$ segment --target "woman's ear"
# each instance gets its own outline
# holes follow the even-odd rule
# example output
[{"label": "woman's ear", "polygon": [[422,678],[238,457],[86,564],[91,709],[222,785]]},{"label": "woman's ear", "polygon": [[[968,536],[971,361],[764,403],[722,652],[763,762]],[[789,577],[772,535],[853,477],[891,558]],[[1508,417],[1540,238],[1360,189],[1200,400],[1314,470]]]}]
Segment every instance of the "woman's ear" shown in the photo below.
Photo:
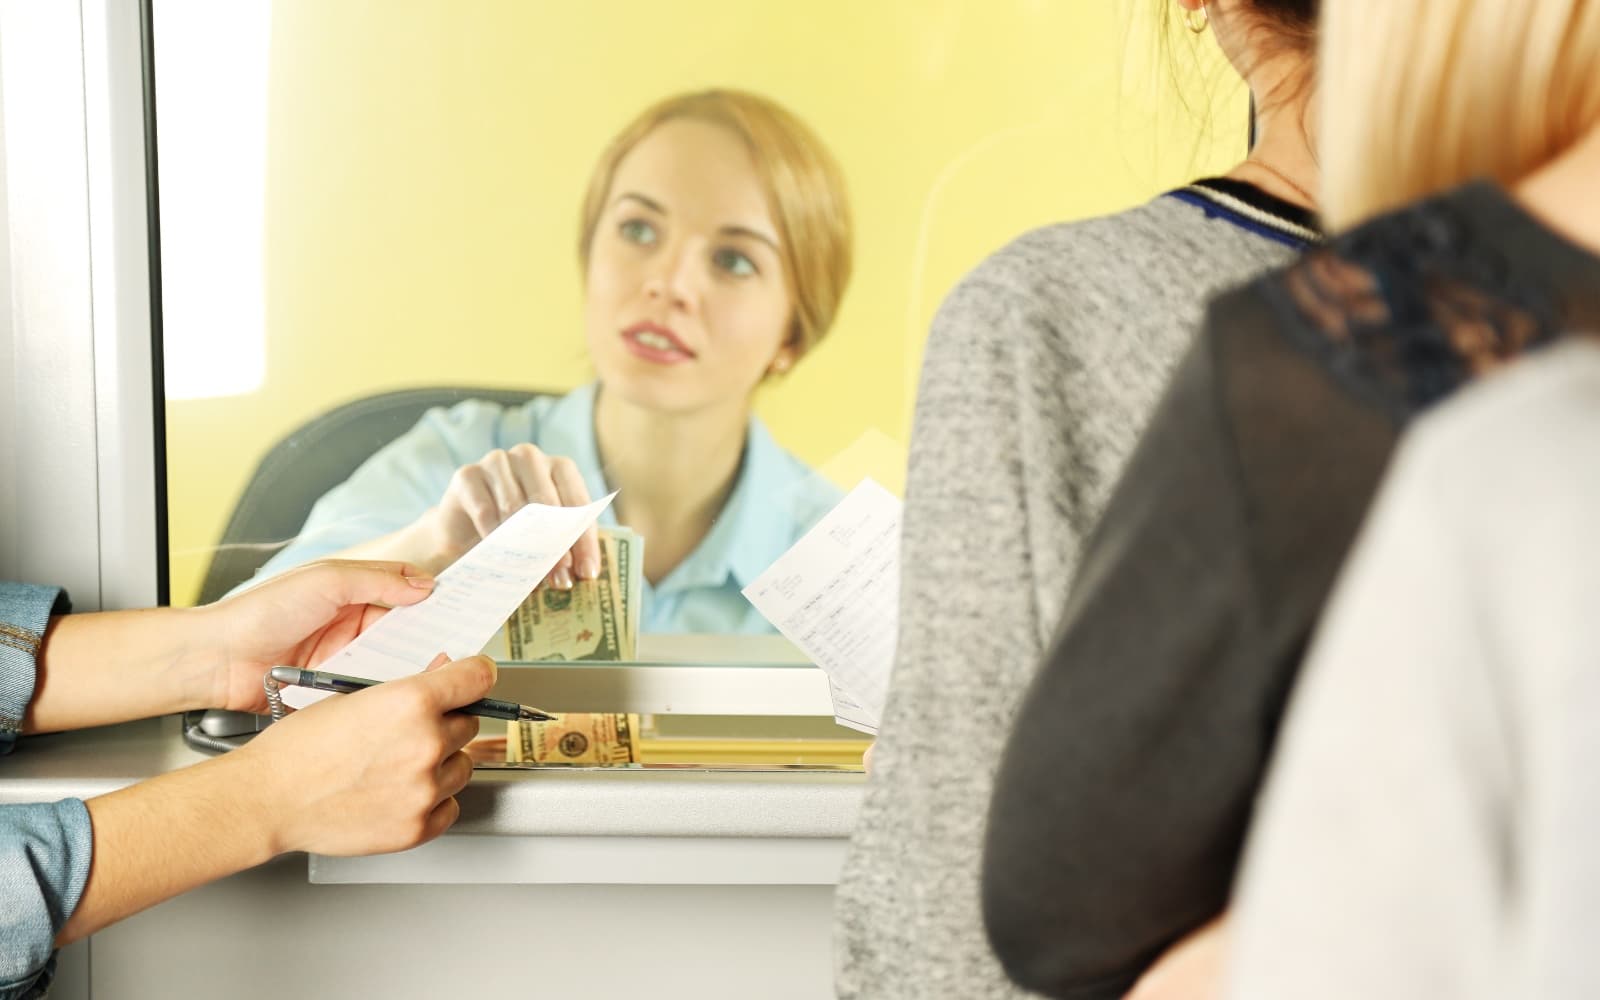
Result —
[{"label": "woman's ear", "polygon": [[766,377],[786,374],[795,364],[803,353],[801,329],[797,318],[791,326],[787,339],[775,354],[766,371]]}]

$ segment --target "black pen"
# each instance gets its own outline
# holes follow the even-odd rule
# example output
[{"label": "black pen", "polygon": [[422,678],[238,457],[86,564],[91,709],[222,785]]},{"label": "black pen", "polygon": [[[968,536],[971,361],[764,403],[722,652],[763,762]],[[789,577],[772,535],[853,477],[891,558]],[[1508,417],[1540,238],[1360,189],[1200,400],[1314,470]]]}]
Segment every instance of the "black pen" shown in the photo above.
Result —
[{"label": "black pen", "polygon": [[[350,693],[377,685],[380,681],[327,672],[280,666],[271,668],[269,676],[280,685],[290,685],[336,693]],[[498,699],[484,698],[453,710],[469,715],[515,721],[550,721],[557,717],[534,708]]]}]

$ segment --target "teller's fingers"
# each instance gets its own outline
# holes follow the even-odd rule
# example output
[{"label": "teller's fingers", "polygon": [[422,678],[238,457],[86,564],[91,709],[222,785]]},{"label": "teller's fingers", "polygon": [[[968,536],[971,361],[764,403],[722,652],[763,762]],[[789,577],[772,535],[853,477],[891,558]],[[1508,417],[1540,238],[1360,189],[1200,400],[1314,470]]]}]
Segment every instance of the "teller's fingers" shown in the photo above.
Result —
[{"label": "teller's fingers", "polygon": [[507,451],[497,449],[487,455],[479,464],[484,468],[491,492],[498,507],[501,520],[508,518],[526,504],[528,499],[514,467],[513,460]]},{"label": "teller's fingers", "polygon": [[511,449],[509,453],[510,461],[527,501],[557,507],[562,503],[560,493],[553,476],[551,458],[531,444],[520,444]]}]

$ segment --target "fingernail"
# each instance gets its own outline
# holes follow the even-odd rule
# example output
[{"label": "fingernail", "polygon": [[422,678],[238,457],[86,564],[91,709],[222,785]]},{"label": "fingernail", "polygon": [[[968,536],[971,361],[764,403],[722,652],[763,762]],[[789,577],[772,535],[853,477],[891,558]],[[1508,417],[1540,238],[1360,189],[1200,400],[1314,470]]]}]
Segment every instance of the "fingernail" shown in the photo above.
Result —
[{"label": "fingernail", "polygon": [[578,568],[578,575],[582,578],[587,580],[596,578],[600,570],[599,561],[596,557],[585,557],[581,562]]},{"label": "fingernail", "polygon": [[552,574],[552,583],[557,589],[564,590],[568,590],[572,588],[574,584],[573,576],[569,570],[565,568],[559,568]]},{"label": "fingernail", "polygon": [[408,576],[404,578],[410,585],[419,589],[430,590],[434,588],[436,581],[432,576]]}]

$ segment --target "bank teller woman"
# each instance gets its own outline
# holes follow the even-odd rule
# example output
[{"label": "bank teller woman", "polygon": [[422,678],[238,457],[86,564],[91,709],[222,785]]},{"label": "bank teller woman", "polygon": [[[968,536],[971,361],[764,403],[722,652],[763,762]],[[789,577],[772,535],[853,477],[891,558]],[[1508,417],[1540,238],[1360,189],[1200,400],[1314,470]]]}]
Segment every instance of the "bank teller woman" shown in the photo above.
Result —
[{"label": "bank teller woman", "polygon": [[[573,505],[619,490],[602,523],[621,523],[644,535],[644,632],[760,632],[770,627],[739,593],[838,499],[838,491],[776,443],[751,410],[758,385],[789,370],[825,336],[837,312],[851,268],[851,228],[842,173],[814,132],[771,100],[741,91],[715,90],[674,96],[646,109],[611,141],[594,169],[582,210],[578,255],[584,272],[586,342],[598,379],[561,397],[545,397],[510,407],[476,399],[433,410],[317,502],[299,536],[263,566],[262,575],[328,555],[405,561],[439,572],[526,502]],[[598,541],[591,530],[552,573],[549,584],[562,588],[599,573]]]}]

